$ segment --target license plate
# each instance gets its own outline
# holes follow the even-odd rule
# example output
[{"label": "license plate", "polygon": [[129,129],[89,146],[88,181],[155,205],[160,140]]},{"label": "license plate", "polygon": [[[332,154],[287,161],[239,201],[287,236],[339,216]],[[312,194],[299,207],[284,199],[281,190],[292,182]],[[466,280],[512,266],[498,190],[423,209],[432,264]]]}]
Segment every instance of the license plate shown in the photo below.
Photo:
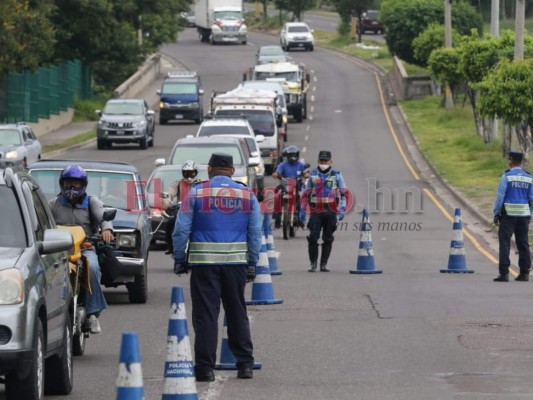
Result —
[{"label": "license plate", "polygon": [[303,46],[303,43],[299,43],[298,46],[301,47]]},{"label": "license plate", "polygon": [[117,130],[116,133],[118,135],[124,135],[125,133],[125,131],[123,130]]},{"label": "license plate", "polygon": [[183,115],[179,114],[177,114],[176,116],[175,114],[175,119],[183,119]]}]

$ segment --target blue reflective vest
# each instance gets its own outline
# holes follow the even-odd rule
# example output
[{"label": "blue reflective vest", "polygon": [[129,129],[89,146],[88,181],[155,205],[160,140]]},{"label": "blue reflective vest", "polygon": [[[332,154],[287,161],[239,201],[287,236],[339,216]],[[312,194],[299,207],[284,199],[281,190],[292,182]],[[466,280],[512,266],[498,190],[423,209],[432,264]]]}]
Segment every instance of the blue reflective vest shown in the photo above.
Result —
[{"label": "blue reflective vest", "polygon": [[[186,261],[190,266],[211,265],[253,265],[257,263],[261,246],[261,216],[257,199],[249,188],[224,176],[215,176],[212,180],[201,182],[193,186],[179,211],[173,236],[175,262],[182,263]],[[185,253],[188,240],[188,261]]]},{"label": "blue reflective vest", "polygon": [[503,174],[498,187],[498,192],[494,207],[494,215],[500,215],[503,206],[507,215],[515,217],[531,217],[531,207],[533,204],[533,177],[528,173],[519,167],[515,167],[507,171]]},{"label": "blue reflective vest", "polygon": [[[344,180],[340,172],[332,168],[328,171],[324,173],[317,168],[315,168],[311,173],[307,185],[307,190],[311,189],[310,198],[311,207],[321,204],[328,205],[331,200],[330,196],[337,188],[345,189],[346,187]],[[340,195],[340,200],[335,201],[338,203],[340,209],[343,210],[346,205],[346,198],[342,192],[337,192],[334,196],[338,199]]]}]

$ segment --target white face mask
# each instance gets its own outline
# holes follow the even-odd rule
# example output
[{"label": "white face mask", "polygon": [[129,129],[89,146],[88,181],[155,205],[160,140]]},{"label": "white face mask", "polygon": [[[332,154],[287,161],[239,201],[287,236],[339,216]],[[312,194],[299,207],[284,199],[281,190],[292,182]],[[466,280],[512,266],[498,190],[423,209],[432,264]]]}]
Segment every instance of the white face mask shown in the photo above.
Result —
[{"label": "white face mask", "polygon": [[318,168],[322,171],[325,171],[332,165],[328,164],[318,164]]}]

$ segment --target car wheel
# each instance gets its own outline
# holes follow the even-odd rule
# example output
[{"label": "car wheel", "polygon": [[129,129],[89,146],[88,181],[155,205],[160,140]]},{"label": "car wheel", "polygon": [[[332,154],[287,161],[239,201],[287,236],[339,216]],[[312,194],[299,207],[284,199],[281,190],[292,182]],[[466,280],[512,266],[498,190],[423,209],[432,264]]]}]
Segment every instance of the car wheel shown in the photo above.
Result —
[{"label": "car wheel", "polygon": [[147,302],[147,280],[148,276],[147,271],[147,258],[145,258],[144,263],[143,274],[135,276],[134,282],[126,284],[128,292],[129,302],[133,304],[143,304]]},{"label": "car wheel", "polygon": [[72,327],[71,317],[68,312],[65,319],[64,333],[62,345],[62,354],[51,357],[46,363],[45,388],[46,394],[67,395],[72,391],[73,385],[73,363],[72,340]]},{"label": "car wheel", "polygon": [[97,139],[97,149],[99,150],[103,150],[107,149],[108,146],[105,140],[99,139]]},{"label": "car wheel", "polygon": [[295,115],[294,116],[296,120],[298,123],[302,123],[303,121],[303,109],[300,109],[295,111]]},{"label": "car wheel", "polygon": [[167,119],[160,118],[159,120],[159,124],[161,125],[165,125],[169,122],[168,121]]},{"label": "car wheel", "polygon": [[33,345],[32,345],[34,352],[33,358],[29,372],[26,377],[22,379],[18,377],[16,372],[7,375],[5,380],[6,386],[6,396],[8,400],[31,399],[37,399],[42,400],[44,396],[45,353],[45,342],[44,333],[41,321],[37,318],[35,325]]},{"label": "car wheel", "polygon": [[74,356],[81,356],[83,355],[85,351],[86,339],[84,332],[79,332],[73,336],[73,352]]},{"label": "car wheel", "polygon": [[143,150],[147,149],[147,136],[143,137],[145,138],[139,140],[139,145],[140,149],[144,149]]},{"label": "car wheel", "polygon": [[309,49],[309,51],[312,51],[310,52],[314,51],[314,46],[310,46]]}]

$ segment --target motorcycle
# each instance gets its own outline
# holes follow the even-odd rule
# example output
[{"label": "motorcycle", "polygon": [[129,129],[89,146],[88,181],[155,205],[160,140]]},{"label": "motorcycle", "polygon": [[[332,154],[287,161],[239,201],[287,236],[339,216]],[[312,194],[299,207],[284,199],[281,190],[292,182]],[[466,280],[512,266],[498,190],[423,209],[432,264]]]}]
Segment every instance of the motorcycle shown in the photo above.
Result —
[{"label": "motorcycle", "polygon": [[305,188],[305,180],[304,176],[300,176],[295,179],[292,178],[288,179],[282,178],[277,188],[279,190],[281,198],[281,224],[284,240],[288,240],[291,237],[295,237],[296,228],[301,226],[299,217],[300,205],[300,197],[301,193]]}]

